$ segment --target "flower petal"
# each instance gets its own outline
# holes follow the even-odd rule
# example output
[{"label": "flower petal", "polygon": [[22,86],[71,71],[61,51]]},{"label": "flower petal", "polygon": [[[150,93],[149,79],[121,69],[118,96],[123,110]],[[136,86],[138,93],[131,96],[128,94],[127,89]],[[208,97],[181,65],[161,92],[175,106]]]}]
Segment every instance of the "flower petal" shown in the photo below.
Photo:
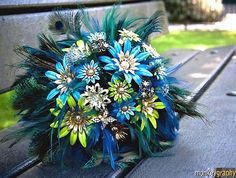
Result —
[{"label": "flower petal", "polygon": [[49,79],[56,80],[59,78],[57,76],[58,74],[52,71],[47,71],[46,73],[45,71],[45,76],[49,78]]},{"label": "flower petal", "polygon": [[138,74],[144,76],[152,77],[153,75],[151,72],[143,68],[139,68],[139,70],[135,72]]},{"label": "flower petal", "polygon": [[156,130],[157,127],[157,123],[155,118],[153,117],[149,117],[149,119],[151,123]]},{"label": "flower petal", "polygon": [[55,89],[51,90],[49,94],[47,96],[47,100],[50,100],[60,92],[60,89],[59,91],[56,87]]},{"label": "flower petal", "polygon": [[131,44],[130,40],[126,40],[124,44],[124,53],[126,53],[126,52],[131,50]]},{"label": "flower petal", "polygon": [[76,143],[77,137],[77,133],[74,133],[73,130],[70,134],[70,145],[74,145]]},{"label": "flower petal", "polygon": [[140,51],[140,46],[136,46],[136,47],[132,49],[131,54],[132,55],[134,55],[134,58]]},{"label": "flower petal", "polygon": [[124,73],[125,78],[127,82],[127,83],[131,83],[132,79],[132,75],[130,74]]},{"label": "flower petal", "polygon": [[119,53],[123,50],[122,49],[120,45],[117,41],[114,41],[114,47],[117,53]]},{"label": "flower petal", "polygon": [[74,99],[70,94],[67,99],[67,102],[70,108],[75,108],[76,104],[75,100]]},{"label": "flower petal", "polygon": [[67,58],[65,56],[63,59],[63,65],[65,69],[68,65],[69,64]]},{"label": "flower petal", "polygon": [[109,64],[108,64],[104,66],[104,70],[113,70],[117,69],[117,66],[115,64],[111,63]]},{"label": "flower petal", "polygon": [[139,62],[145,60],[149,55],[149,53],[148,52],[145,52],[141,53],[136,56],[137,60],[137,62]]},{"label": "flower petal", "polygon": [[66,136],[66,134],[67,136],[70,131],[68,128],[69,127],[65,127],[61,129],[59,133],[59,138],[62,138]]},{"label": "flower petal", "polygon": [[141,85],[142,81],[142,80],[138,75],[134,75],[133,78],[138,85]]},{"label": "flower petal", "polygon": [[113,62],[111,58],[107,56],[100,56],[99,58],[102,62],[106,63],[110,63]]},{"label": "flower petal", "polygon": [[60,73],[64,73],[65,71],[61,63],[59,62],[57,63],[56,64],[56,70]]},{"label": "flower petal", "polygon": [[80,93],[78,91],[74,91],[72,94],[74,98],[78,101],[80,97]]},{"label": "flower petal", "polygon": [[111,53],[114,58],[117,58],[118,56],[116,51],[111,45],[109,48],[109,52]]},{"label": "flower petal", "polygon": [[82,146],[86,148],[87,145],[86,140],[86,135],[84,131],[83,130],[81,134],[80,131],[78,134],[79,140]]},{"label": "flower petal", "polygon": [[60,95],[59,98],[62,102],[64,106],[67,100],[68,94],[69,93],[64,93]]}]

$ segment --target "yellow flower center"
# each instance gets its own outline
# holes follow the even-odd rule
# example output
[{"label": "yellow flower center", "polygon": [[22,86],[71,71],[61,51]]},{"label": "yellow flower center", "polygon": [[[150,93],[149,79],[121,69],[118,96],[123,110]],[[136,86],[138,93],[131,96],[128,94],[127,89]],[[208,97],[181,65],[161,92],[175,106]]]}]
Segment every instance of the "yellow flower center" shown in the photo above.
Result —
[{"label": "yellow flower center", "polygon": [[120,65],[123,69],[128,70],[130,67],[130,65],[128,61],[122,61]]},{"label": "yellow flower center", "polygon": [[89,76],[93,76],[95,74],[95,70],[94,69],[90,69],[86,71],[86,75]]},{"label": "yellow flower center", "polygon": [[123,106],[121,109],[121,111],[126,112],[130,109],[129,108],[128,106]]}]

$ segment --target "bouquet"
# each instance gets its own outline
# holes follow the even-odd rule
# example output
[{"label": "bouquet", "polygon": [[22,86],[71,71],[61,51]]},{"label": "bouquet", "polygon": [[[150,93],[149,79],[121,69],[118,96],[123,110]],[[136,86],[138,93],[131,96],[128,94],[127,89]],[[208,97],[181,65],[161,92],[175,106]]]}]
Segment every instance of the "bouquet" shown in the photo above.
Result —
[{"label": "bouquet", "polygon": [[[106,11],[103,19],[99,21],[80,8],[77,13],[58,11],[49,17],[50,21],[49,29],[53,32],[53,38],[49,35],[42,34],[38,35],[40,44],[38,49],[27,46],[17,47],[16,52],[25,59],[18,67],[25,69],[25,73],[19,76],[13,86],[15,93],[13,106],[19,110],[23,124],[23,128],[14,134],[14,138],[31,136],[31,143],[29,149],[30,153],[45,161],[61,161],[66,164],[74,161],[84,167],[91,167],[97,165],[106,160],[110,160],[111,166],[114,170],[117,166],[125,165],[143,156],[158,156],[163,150],[172,145],[178,132],[180,115],[185,114],[192,116],[202,116],[196,110],[195,106],[186,99],[191,93],[180,86],[180,82],[171,75],[180,65],[170,67],[167,59],[163,58],[147,41],[150,34],[161,31],[162,12],[156,12],[150,18],[140,17],[134,17],[127,13],[121,14],[115,5],[112,9]],[[60,36],[60,40],[54,40],[55,36]]]}]

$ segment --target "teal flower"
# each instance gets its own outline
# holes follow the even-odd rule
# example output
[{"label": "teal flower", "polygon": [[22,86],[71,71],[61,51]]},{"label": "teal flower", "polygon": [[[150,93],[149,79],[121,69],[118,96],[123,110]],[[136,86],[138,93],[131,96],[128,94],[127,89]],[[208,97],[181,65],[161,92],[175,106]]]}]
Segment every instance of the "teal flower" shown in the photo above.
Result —
[{"label": "teal flower", "polygon": [[59,98],[62,100],[63,104],[65,104],[68,97],[68,96],[72,94],[76,100],[78,100],[80,96],[80,93],[77,91],[73,90],[72,83],[75,79],[75,75],[72,66],[71,68],[65,57],[63,60],[63,61],[63,65],[59,62],[55,65],[57,72],[57,73],[53,71],[48,71],[44,74],[50,79],[54,81],[53,82],[56,86],[57,87],[52,90],[51,90],[47,97],[47,100],[50,100],[59,94]]},{"label": "teal flower", "polygon": [[[70,107],[61,123],[59,125],[59,121],[56,121],[50,124],[50,127],[55,129],[59,127],[60,127],[60,130],[58,134],[58,138],[62,139],[60,138],[66,137],[69,135],[70,144],[73,145],[79,140],[80,144],[84,147],[88,146],[87,145],[86,138],[87,127],[93,122],[89,116],[88,117],[87,112],[91,112],[89,108],[85,107],[84,102],[84,98],[81,97],[77,104],[72,98],[70,99],[74,101],[72,102],[68,103]],[[62,107],[59,103],[60,110],[55,110],[53,107],[50,111],[54,116],[58,116],[61,111]],[[78,103],[78,109],[75,109]]]},{"label": "teal flower", "polygon": [[127,101],[127,102],[118,103],[114,103],[113,106],[113,114],[115,114],[118,121],[123,122],[125,120],[130,120],[130,117],[133,116],[134,116],[134,111],[136,111],[136,108],[133,106],[135,106],[135,102],[131,102]]},{"label": "teal flower", "polygon": [[145,64],[141,64],[149,55],[149,53],[140,51],[140,46],[137,46],[133,48],[131,46],[131,42],[127,39],[124,44],[123,51],[120,44],[116,41],[114,43],[114,47],[110,46],[109,52],[110,52],[113,57],[112,58],[107,56],[101,56],[100,59],[102,62],[107,63],[104,67],[104,71],[105,70],[111,71],[113,70],[117,71],[113,75],[113,77],[118,74],[123,74],[125,78],[128,83],[131,83],[132,79],[139,85],[143,82],[142,81],[141,77],[144,76],[150,77],[154,75],[148,70],[149,66]]},{"label": "teal flower", "polygon": [[114,100],[119,102],[120,104],[123,101],[128,101],[126,100],[131,99],[131,95],[134,91],[132,87],[131,89],[131,84],[128,84],[125,79],[123,82],[118,80],[114,80],[114,82],[109,82],[107,83],[111,86],[108,88],[110,92],[110,97],[114,97]]},{"label": "teal flower", "polygon": [[93,63],[95,62],[92,60],[91,60],[90,64],[86,64],[82,65],[79,67],[78,68],[78,73],[76,77],[78,78],[82,78],[82,80],[85,80],[87,84],[90,82],[95,83],[95,80],[99,80],[100,79],[99,74],[100,68],[99,68],[97,63]]}]

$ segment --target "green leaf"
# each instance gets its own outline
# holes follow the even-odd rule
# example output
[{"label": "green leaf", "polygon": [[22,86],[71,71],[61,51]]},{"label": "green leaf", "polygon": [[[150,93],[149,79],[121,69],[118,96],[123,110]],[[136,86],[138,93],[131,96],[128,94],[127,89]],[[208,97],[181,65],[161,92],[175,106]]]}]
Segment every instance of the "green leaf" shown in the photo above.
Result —
[{"label": "green leaf", "polygon": [[108,82],[108,83],[111,87],[115,85],[111,82]]},{"label": "green leaf", "polygon": [[78,104],[80,108],[83,108],[84,107],[84,103],[85,101],[84,97],[80,97],[79,101],[78,99]]},{"label": "green leaf", "polygon": [[58,97],[56,100],[56,104],[58,105],[61,110],[63,106],[63,103]]},{"label": "green leaf", "polygon": [[82,133],[79,132],[78,134],[79,140],[82,146],[86,148],[87,145],[86,140],[86,136],[85,131],[82,131]]},{"label": "green leaf", "polygon": [[58,121],[51,123],[50,126],[52,128],[58,128]]},{"label": "green leaf", "polygon": [[139,106],[136,106],[136,111],[141,112],[141,107],[142,109],[141,105],[137,105]]},{"label": "green leaf", "polygon": [[142,119],[141,126],[141,130],[142,132],[145,126],[145,122],[144,119]]},{"label": "green leaf", "polygon": [[60,112],[60,110],[56,110],[55,108],[51,108],[50,110],[51,114],[55,115],[53,116],[58,116]]},{"label": "green leaf", "polygon": [[159,118],[159,114],[158,111],[154,110],[153,109],[153,114],[152,114],[154,118],[158,119]]},{"label": "green leaf", "polygon": [[60,130],[59,134],[59,138],[62,138],[66,136],[66,134],[67,136],[70,131],[68,128],[69,127],[64,127],[64,128]]},{"label": "green leaf", "polygon": [[148,117],[151,123],[156,130],[157,127],[157,123],[155,118],[151,116]]},{"label": "green leaf", "polygon": [[165,107],[164,103],[162,102],[156,102],[154,108],[157,109],[164,109]]},{"label": "green leaf", "polygon": [[70,134],[70,144],[73,145],[76,143],[77,137],[77,133],[74,133],[73,130]]},{"label": "green leaf", "polygon": [[74,99],[71,95],[69,95],[67,101],[70,108],[75,108],[76,107],[76,103]]}]

